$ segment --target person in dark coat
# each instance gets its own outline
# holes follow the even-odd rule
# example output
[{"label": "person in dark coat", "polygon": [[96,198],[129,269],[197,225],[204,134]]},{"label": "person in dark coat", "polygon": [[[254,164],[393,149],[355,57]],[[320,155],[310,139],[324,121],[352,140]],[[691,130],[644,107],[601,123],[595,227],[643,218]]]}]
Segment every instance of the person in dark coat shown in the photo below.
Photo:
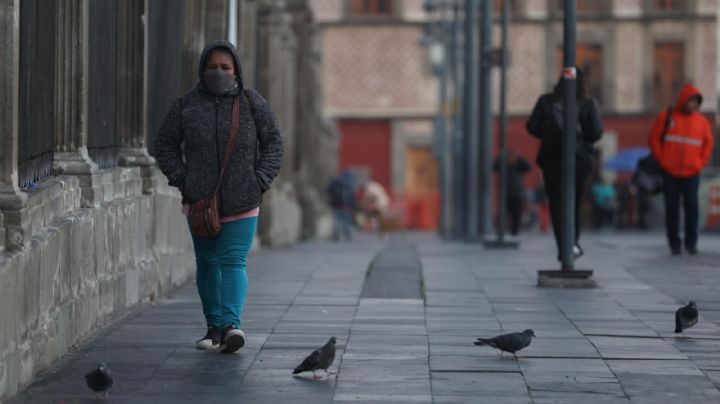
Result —
[{"label": "person in dark coat", "polygon": [[219,190],[218,198],[220,214],[221,233],[213,238],[192,237],[197,264],[196,281],[207,325],[207,334],[196,343],[197,349],[218,349],[222,352],[234,352],[245,344],[245,336],[240,328],[247,287],[246,258],[253,242],[263,193],[268,190],[281,165],[283,151],[281,134],[275,117],[267,101],[254,90],[244,88],[240,59],[234,46],[226,41],[212,41],[206,47],[200,56],[198,84],[172,104],[157,135],[156,144],[156,158],[160,168],[167,177],[170,185],[178,188],[182,194],[183,212],[188,216],[190,204],[211,196],[217,183],[230,133],[233,104],[237,98],[240,103],[239,129],[229,163]]},{"label": "person in dark coat", "polygon": [[332,179],[327,187],[327,191],[329,202],[334,214],[333,221],[333,231],[332,236],[334,241],[338,241],[343,237],[349,241],[352,239],[353,213],[356,207],[355,189],[353,175],[349,170],[345,170],[341,175]]},{"label": "person in dark coat", "polygon": [[[527,160],[510,149],[507,154],[506,162],[507,168],[507,177],[506,181],[507,189],[506,209],[510,219],[510,230],[511,235],[516,236],[519,232],[523,212],[526,200],[526,190],[523,181],[523,176],[530,170],[530,166]],[[494,172],[500,173],[500,159],[496,159],[494,163]]]},{"label": "person in dark coat", "polygon": [[[554,234],[559,252],[562,236],[561,232],[562,202],[562,149],[564,80],[560,78],[552,92],[540,96],[526,124],[527,131],[542,142],[535,162],[541,167],[549,201]],[[575,196],[575,237],[574,254],[576,259],[584,253],[579,244],[580,230],[580,209],[586,181],[592,171],[593,163],[592,144],[600,139],[603,129],[600,110],[596,100],[586,95],[585,89],[584,76],[581,70],[577,69],[576,97],[577,105],[576,149]]]}]

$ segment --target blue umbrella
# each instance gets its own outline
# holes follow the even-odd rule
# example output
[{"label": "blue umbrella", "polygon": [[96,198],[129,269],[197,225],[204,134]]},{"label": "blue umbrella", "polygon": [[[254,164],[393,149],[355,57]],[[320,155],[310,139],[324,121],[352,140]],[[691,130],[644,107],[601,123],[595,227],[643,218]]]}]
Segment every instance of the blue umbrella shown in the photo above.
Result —
[{"label": "blue umbrella", "polygon": [[637,147],[635,148],[630,148],[622,150],[604,163],[604,168],[615,171],[626,172],[635,172],[639,160],[649,155],[650,153],[649,149],[644,147]]}]

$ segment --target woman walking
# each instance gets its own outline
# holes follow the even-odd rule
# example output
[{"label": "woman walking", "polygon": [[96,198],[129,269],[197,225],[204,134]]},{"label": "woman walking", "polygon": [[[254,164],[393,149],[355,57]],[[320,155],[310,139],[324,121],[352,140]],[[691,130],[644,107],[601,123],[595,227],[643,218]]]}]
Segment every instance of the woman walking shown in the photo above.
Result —
[{"label": "woman walking", "polygon": [[170,185],[179,188],[183,198],[183,213],[194,219],[196,212],[193,207],[211,197],[216,196],[220,231],[210,237],[197,229],[193,220],[189,220],[197,265],[196,281],[207,325],[207,334],[197,342],[197,349],[217,349],[226,353],[235,352],[245,344],[245,334],[240,330],[242,313],[248,286],[246,267],[246,259],[254,238],[263,193],[269,188],[281,165],[282,157],[282,138],[274,115],[265,99],[256,92],[243,87],[241,64],[236,48],[228,41],[213,41],[207,45],[200,57],[198,84],[171,106],[158,133],[156,143],[156,155],[159,166],[168,179]]},{"label": "woman walking", "polygon": [[[562,204],[562,150],[564,81],[561,77],[551,93],[541,95],[536,104],[526,125],[527,132],[541,140],[536,162],[541,168],[549,202],[552,224],[557,246],[559,251],[562,238],[561,230]],[[580,228],[580,207],[587,178],[592,171],[593,163],[592,144],[601,138],[603,131],[601,116],[597,102],[585,93],[584,75],[581,70],[577,69],[576,85],[577,117],[575,157],[576,161],[575,184],[575,241],[573,250],[575,259],[584,254],[579,244]]]}]

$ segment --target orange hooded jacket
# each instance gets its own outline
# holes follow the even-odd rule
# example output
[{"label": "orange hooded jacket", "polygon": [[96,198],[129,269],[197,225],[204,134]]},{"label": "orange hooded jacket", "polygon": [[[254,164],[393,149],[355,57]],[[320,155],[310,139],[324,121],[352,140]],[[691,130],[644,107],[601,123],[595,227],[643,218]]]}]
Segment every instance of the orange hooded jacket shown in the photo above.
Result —
[{"label": "orange hooded jacket", "polygon": [[690,84],[685,84],[681,90],[676,103],[671,113],[671,120],[665,137],[662,139],[667,110],[659,113],[649,135],[649,144],[652,154],[665,172],[675,177],[691,177],[699,174],[702,169],[708,164],[713,148],[713,137],[707,119],[697,111],[687,114],[684,110],[686,102],[693,97],[699,97],[702,101],[702,96],[699,90]]}]

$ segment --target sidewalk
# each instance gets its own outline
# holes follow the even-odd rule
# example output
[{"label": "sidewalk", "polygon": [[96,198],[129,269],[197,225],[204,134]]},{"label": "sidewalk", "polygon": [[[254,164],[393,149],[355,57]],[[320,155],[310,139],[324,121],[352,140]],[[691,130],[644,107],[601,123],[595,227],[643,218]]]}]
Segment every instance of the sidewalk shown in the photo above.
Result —
[{"label": "sidewalk", "polygon": [[[578,261],[578,268],[594,268],[599,287],[591,290],[540,289],[535,286],[537,269],[556,269],[552,236],[522,235],[520,250],[484,250],[478,245],[442,242],[430,234],[394,235],[387,244],[365,235],[351,245],[317,241],[286,249],[266,249],[249,258],[250,288],[243,326],[249,342],[237,355],[225,355],[195,350],[194,341],[204,334],[204,324],[194,284],[186,286],[171,297],[111,326],[81,348],[69,354],[26,391],[9,403],[70,403],[95,402],[82,377],[100,361],[106,361],[117,379],[107,403],[282,403],[377,402],[458,403],[699,403],[720,402],[720,235],[701,235],[700,256],[671,257],[660,233],[583,234],[586,255]],[[338,354],[331,370],[340,370],[337,376],[320,380],[292,377],[290,372],[303,358],[333,335],[338,338]],[[518,331],[533,328],[537,336],[517,361],[510,356],[500,358],[494,349],[471,345],[474,338]],[[701,319],[684,340],[673,336],[674,312],[681,302],[696,299]],[[424,297],[400,297],[408,288],[380,287],[376,285],[410,282],[416,266],[421,265]],[[365,285],[367,268],[381,251],[367,280],[385,276],[372,287]]]}]

